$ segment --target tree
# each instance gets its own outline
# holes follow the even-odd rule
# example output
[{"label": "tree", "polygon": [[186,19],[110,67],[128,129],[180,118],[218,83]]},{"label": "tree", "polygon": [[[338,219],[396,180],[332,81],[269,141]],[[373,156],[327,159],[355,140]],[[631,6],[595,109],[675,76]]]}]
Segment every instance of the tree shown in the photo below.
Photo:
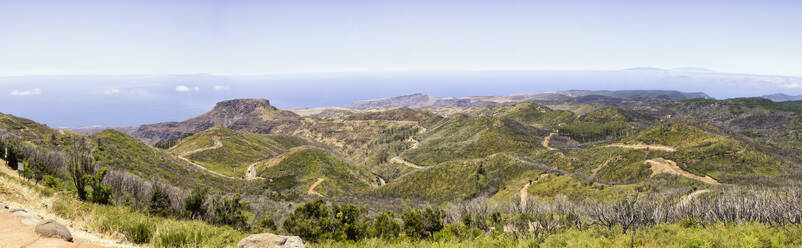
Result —
[{"label": "tree", "polygon": [[371,237],[376,237],[381,238],[387,240],[391,240],[397,238],[400,232],[400,226],[394,219],[394,213],[391,211],[387,211],[376,216],[373,221],[373,224],[370,229],[369,233]]},{"label": "tree", "polygon": [[424,227],[423,217],[421,215],[419,210],[411,208],[407,208],[402,215],[404,233],[409,237],[416,238],[426,238],[426,233]]},{"label": "tree", "polygon": [[216,224],[229,225],[239,230],[244,231],[248,231],[248,226],[246,222],[246,218],[243,211],[248,206],[248,202],[240,201],[240,194],[236,194],[230,198],[218,197],[214,206],[215,220]]},{"label": "tree", "polygon": [[148,206],[148,210],[151,214],[161,216],[167,216],[169,212],[170,202],[169,196],[158,188],[154,186],[152,191],[150,203],[149,201]]},{"label": "tree", "polygon": [[364,238],[367,232],[367,225],[364,220],[364,210],[349,204],[344,204],[339,206],[335,205],[330,210],[325,201],[320,199],[307,203],[295,210],[284,222],[284,229],[293,234],[301,237],[306,240],[320,240],[333,239],[338,241],[347,240],[358,240]]},{"label": "tree", "polygon": [[78,195],[81,200],[87,200],[86,180],[84,180],[84,176],[92,174],[94,169],[93,164],[93,159],[90,151],[84,138],[76,140],[72,143],[72,148],[70,152],[69,170]]},{"label": "tree", "polygon": [[184,203],[184,207],[190,218],[195,219],[200,218],[205,215],[206,211],[205,207],[203,205],[206,200],[208,190],[205,189],[197,188],[192,190],[191,194],[185,198]]},{"label": "tree", "polygon": [[99,170],[95,171],[94,175],[89,174],[83,176],[83,180],[85,185],[90,187],[91,191],[88,195],[91,202],[102,204],[111,204],[111,196],[113,188],[109,185],[102,185],[103,179],[107,173],[108,167],[105,166]]}]

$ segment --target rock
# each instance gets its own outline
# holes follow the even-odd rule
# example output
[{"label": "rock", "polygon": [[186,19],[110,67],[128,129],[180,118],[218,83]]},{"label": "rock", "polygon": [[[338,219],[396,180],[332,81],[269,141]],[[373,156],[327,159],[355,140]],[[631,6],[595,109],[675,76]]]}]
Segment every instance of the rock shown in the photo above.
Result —
[{"label": "rock", "polygon": [[13,208],[8,211],[11,213],[22,212],[27,213],[27,211],[23,209],[15,208]]},{"label": "rock", "polygon": [[300,237],[296,236],[282,236],[269,233],[264,233],[258,234],[251,235],[245,238],[238,243],[237,247],[240,248],[304,248],[306,247],[303,241]]},{"label": "rock", "polygon": [[35,232],[40,235],[46,237],[60,238],[67,241],[72,242],[73,238],[70,232],[67,228],[53,220],[47,220],[40,224],[35,227]]},{"label": "rock", "polygon": [[32,227],[35,227],[39,225],[40,223],[39,221],[33,218],[23,218],[20,220],[22,224]]},{"label": "rock", "polygon": [[37,219],[40,217],[36,214],[30,213],[23,211],[15,211],[17,212],[12,212],[11,216],[17,217],[23,219],[28,218],[33,219]]}]

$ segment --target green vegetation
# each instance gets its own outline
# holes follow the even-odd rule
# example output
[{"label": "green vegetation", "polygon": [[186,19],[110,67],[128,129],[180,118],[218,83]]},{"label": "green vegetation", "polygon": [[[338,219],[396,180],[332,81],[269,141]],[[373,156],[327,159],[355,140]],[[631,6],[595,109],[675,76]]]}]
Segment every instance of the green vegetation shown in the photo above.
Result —
[{"label": "green vegetation", "polygon": [[620,228],[610,230],[597,226],[579,229],[571,229],[542,238],[522,238],[509,234],[490,233],[464,237],[459,235],[467,231],[460,231],[460,228],[448,228],[435,235],[436,239],[432,240],[385,240],[376,238],[362,240],[356,243],[340,242],[326,242],[318,244],[312,244],[312,247],[332,247],[337,248],[360,247],[455,247],[597,247],[628,247],[632,245],[639,247],[791,247],[802,246],[802,226],[793,226],[786,228],[777,228],[764,224],[750,222],[741,224],[729,224],[719,223],[708,225],[701,225],[689,226],[678,223],[670,224],[663,224],[641,230],[633,235],[621,233]]},{"label": "green vegetation", "polygon": [[684,124],[662,124],[654,126],[643,131],[632,137],[625,139],[625,143],[637,143],[656,144],[674,147],[678,148],[691,147],[722,141],[725,138],[720,136],[694,128]]},{"label": "green vegetation", "polygon": [[95,163],[108,166],[113,170],[122,170],[140,177],[159,180],[190,188],[199,185],[203,185],[221,190],[238,188],[241,182],[212,175],[197,169],[192,165],[160,149],[155,148],[118,131],[109,129],[98,133],[92,136],[96,144],[96,148],[92,153]]},{"label": "green vegetation", "polygon": [[509,154],[498,154],[488,159],[452,161],[412,172],[396,179],[376,191],[382,195],[415,199],[433,202],[442,202],[469,199],[476,196],[482,192],[501,189],[509,182],[530,171],[536,171],[513,159],[515,155]]},{"label": "green vegetation", "polygon": [[330,209],[325,201],[319,199],[308,203],[297,209],[285,220],[283,226],[289,233],[299,236],[303,239],[308,241],[329,240],[343,241],[348,240],[354,241],[359,240],[365,237],[368,226],[363,215],[365,211],[349,204],[339,205],[333,204]]},{"label": "green vegetation", "polygon": [[162,217],[149,216],[122,206],[101,205],[82,202],[67,197],[59,197],[54,203],[53,209],[60,217],[68,219],[81,219],[86,220],[92,230],[108,234],[119,233],[123,235],[131,242],[149,245],[155,247],[220,247],[233,246],[246,235],[226,226],[219,227],[210,225],[200,221],[193,221],[170,219]]},{"label": "green vegetation", "polygon": [[419,148],[404,152],[402,156],[413,163],[425,166],[432,166],[443,162],[461,159],[470,159],[483,158],[492,154],[503,152],[514,152],[526,156],[532,156],[546,151],[540,142],[549,132],[519,122],[509,118],[452,116],[439,123],[436,127],[428,131]]},{"label": "green vegetation", "polygon": [[640,193],[648,193],[651,189],[647,186],[642,186],[633,184],[627,185],[605,185],[597,183],[584,181],[575,177],[567,175],[555,176],[549,175],[532,184],[528,189],[527,193],[539,197],[546,199],[553,199],[558,195],[564,195],[570,199],[585,199],[605,201],[614,201],[623,199],[628,195]]}]

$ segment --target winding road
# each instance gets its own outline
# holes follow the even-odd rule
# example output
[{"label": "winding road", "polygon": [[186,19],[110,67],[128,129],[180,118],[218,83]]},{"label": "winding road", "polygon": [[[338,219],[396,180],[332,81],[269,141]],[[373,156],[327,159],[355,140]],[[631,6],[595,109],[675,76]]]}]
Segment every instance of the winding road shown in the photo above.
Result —
[{"label": "winding road", "polygon": [[423,169],[426,168],[407,161],[400,157],[396,156],[397,157],[393,157],[390,161],[396,163],[400,163],[413,168],[419,169]]},{"label": "winding road", "polygon": [[318,178],[316,182],[311,185],[307,192],[310,195],[316,195],[320,197],[324,197],[323,195],[319,193],[314,190],[317,186],[325,180],[324,178]]},{"label": "winding road", "polygon": [[202,166],[197,164],[186,158],[188,156],[200,152],[219,148],[223,146],[219,136],[213,136],[212,138],[214,145],[210,147],[201,148],[191,151],[180,154],[176,157],[185,161],[194,166],[198,169],[218,176],[227,178],[231,179],[235,179],[237,178],[230,177],[208,169]]},{"label": "winding road", "polygon": [[637,149],[642,149],[657,150],[661,151],[672,152],[676,151],[676,148],[668,146],[660,145],[650,145],[644,144],[640,143],[642,144],[611,144],[604,147],[616,147],[620,148]]},{"label": "winding road", "polygon": [[553,132],[544,138],[541,144],[546,148],[550,151],[559,150],[555,148],[549,146],[550,141],[553,136],[557,134]]},{"label": "winding road", "polygon": [[647,160],[644,162],[649,165],[652,172],[650,178],[662,173],[677,175],[696,180],[709,184],[713,185],[717,185],[721,184],[714,179],[708,176],[702,177],[696,175],[686,171],[679,167],[674,161],[661,158],[657,158],[653,159]]}]

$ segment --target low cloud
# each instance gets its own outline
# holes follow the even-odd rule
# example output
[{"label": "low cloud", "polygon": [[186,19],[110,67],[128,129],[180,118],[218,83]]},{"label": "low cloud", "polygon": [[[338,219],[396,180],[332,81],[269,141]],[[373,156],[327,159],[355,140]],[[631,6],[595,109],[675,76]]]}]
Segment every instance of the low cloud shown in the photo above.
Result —
[{"label": "low cloud", "polygon": [[194,91],[196,92],[200,90],[200,88],[196,86],[197,87],[191,87],[183,85],[179,85],[175,87],[175,90],[178,92],[187,92]]},{"label": "low cloud", "polygon": [[98,91],[97,94],[104,95],[112,95],[121,93],[121,90],[117,88],[112,88],[114,89],[106,89]]},{"label": "low cloud", "polygon": [[229,90],[230,88],[230,86],[216,85],[214,85],[213,88],[216,91],[222,91]]},{"label": "low cloud", "polygon": [[783,87],[788,88],[802,89],[802,82],[794,82],[792,83],[788,83],[783,85]]},{"label": "low cloud", "polygon": [[41,89],[37,88],[30,90],[12,90],[9,94],[9,95],[14,96],[24,96],[37,95],[41,94]]}]

